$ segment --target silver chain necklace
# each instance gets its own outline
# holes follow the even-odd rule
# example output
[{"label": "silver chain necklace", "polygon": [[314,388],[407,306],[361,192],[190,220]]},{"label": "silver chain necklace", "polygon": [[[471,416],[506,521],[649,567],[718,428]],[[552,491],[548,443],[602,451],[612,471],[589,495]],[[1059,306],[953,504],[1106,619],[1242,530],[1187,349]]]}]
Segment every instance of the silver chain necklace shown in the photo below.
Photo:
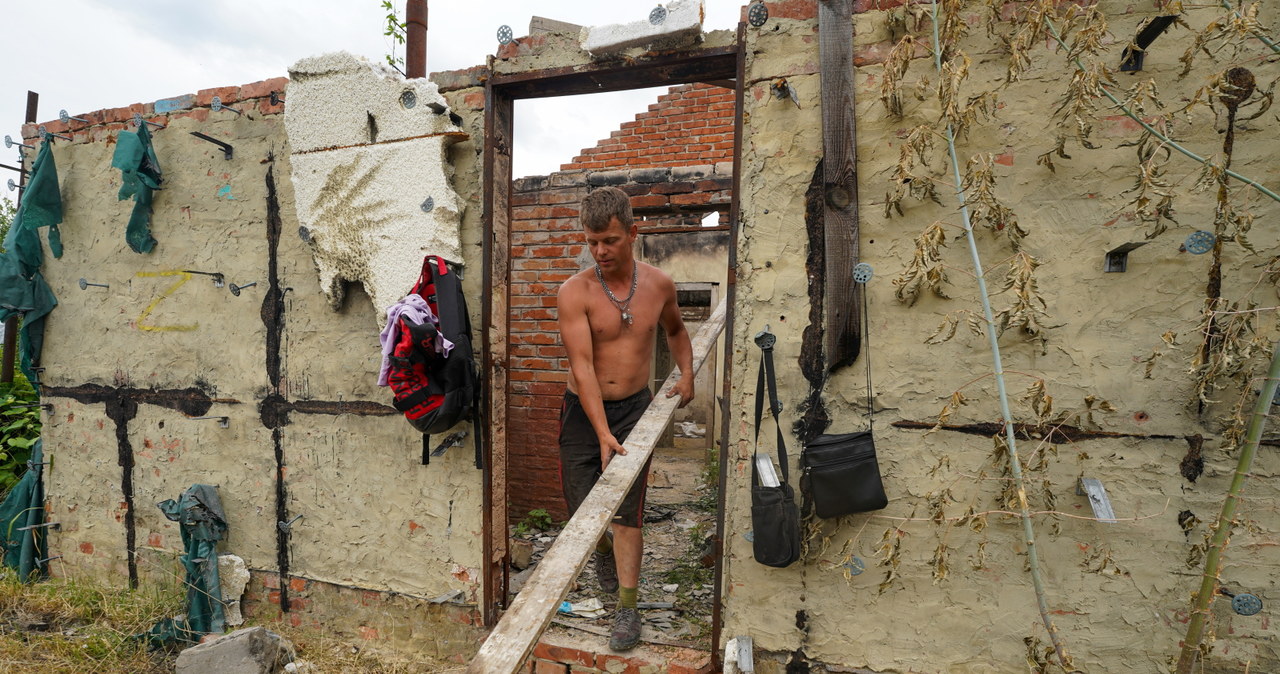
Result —
[{"label": "silver chain necklace", "polygon": [[622,320],[629,326],[633,324],[634,316],[629,312],[630,304],[636,291],[638,282],[638,264],[633,259],[633,272],[630,291],[625,300],[619,300],[614,294],[605,281],[601,268],[597,264],[595,267],[596,276],[608,298],[620,311]]}]

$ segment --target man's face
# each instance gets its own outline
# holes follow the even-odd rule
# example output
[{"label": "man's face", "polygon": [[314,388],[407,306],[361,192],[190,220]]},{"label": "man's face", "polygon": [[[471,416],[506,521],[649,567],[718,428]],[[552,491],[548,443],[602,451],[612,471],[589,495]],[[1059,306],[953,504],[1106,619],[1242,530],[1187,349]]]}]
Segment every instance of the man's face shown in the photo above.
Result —
[{"label": "man's face", "polygon": [[596,264],[600,266],[601,270],[607,272],[617,269],[621,264],[630,267],[632,256],[632,247],[638,234],[638,227],[634,223],[628,228],[621,224],[614,216],[610,221],[608,228],[601,232],[586,231],[587,246]]}]

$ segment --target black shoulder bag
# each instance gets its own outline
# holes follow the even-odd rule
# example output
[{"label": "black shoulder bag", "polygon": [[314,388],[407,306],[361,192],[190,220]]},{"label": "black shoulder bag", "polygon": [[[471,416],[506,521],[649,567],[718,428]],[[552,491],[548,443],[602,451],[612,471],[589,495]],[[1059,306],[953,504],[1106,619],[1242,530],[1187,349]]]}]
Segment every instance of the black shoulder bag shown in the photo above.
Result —
[{"label": "black shoulder bag", "polygon": [[830,435],[820,435],[804,445],[801,457],[802,468],[801,489],[804,499],[806,516],[812,513],[822,518],[832,518],[847,514],[883,509],[888,503],[879,471],[873,435],[872,408],[873,403],[866,287],[865,283],[860,283],[864,334],[862,345],[862,356],[866,364],[867,404],[868,429],[860,432]]},{"label": "black shoulder bag", "polygon": [[[755,451],[752,458],[752,501],[753,551],[755,560],[767,566],[783,568],[800,558],[800,532],[799,513],[795,502],[793,489],[788,483],[788,463],[783,434],[779,421],[780,406],[777,399],[772,353],[776,337],[771,333],[763,332],[755,338],[762,350],[755,404]],[[764,486],[757,467],[759,455],[759,434],[762,418],[766,381],[772,415],[776,426],[780,478],[778,486]]]}]

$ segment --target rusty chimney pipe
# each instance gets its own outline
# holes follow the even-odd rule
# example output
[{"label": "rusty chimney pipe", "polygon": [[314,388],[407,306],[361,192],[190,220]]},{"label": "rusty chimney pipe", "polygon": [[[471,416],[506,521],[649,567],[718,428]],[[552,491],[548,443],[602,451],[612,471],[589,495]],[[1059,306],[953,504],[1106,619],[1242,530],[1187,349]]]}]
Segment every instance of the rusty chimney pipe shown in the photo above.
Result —
[{"label": "rusty chimney pipe", "polygon": [[428,7],[427,0],[406,0],[406,77],[411,78],[426,78],[426,66]]}]

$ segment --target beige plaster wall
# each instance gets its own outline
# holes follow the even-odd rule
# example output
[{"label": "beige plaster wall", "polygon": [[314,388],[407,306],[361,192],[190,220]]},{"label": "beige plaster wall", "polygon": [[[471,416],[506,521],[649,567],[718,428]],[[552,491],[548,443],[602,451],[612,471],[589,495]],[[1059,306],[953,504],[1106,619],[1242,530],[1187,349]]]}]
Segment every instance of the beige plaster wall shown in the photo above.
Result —
[{"label": "beige plaster wall", "polygon": [[[749,502],[752,405],[759,354],[750,337],[769,323],[779,338],[776,355],[785,429],[790,429],[809,387],[796,365],[808,310],[803,197],[822,149],[816,22],[774,17],[763,30],[749,29],[739,244],[727,493],[725,637],[749,634],[760,649],[876,671],[1025,672],[1026,636],[1047,641],[1025,565],[1019,521],[992,515],[984,533],[930,522],[929,498],[950,490],[945,516],[995,509],[999,471],[990,463],[991,440],[969,434],[897,430],[889,424],[900,419],[933,421],[949,394],[962,387],[972,402],[955,413],[952,424],[999,420],[985,338],[962,337],[938,346],[923,344],[947,311],[980,310],[964,241],[950,240],[946,255],[952,300],[925,297],[913,308],[895,302],[891,281],[912,258],[912,238],[936,219],[959,224],[940,143],[932,168],[943,206],[908,201],[905,217],[884,218],[884,201],[903,130],[937,118],[937,107],[908,100],[907,120],[890,119],[878,99],[883,66],[868,63],[856,69],[861,256],[878,274],[869,287],[876,394],[876,438],[890,503],[884,511],[823,523],[806,561],[781,570],[760,566],[751,557]],[[1024,247],[1043,261],[1038,280],[1050,314],[1047,352],[1009,333],[1000,340],[1015,398],[1035,376],[1044,376],[1059,409],[1079,408],[1085,394],[1107,399],[1118,411],[1097,417],[1103,431],[1175,438],[1094,440],[1058,445],[1047,472],[1059,512],[1089,516],[1087,501],[1072,490],[1077,476],[1099,477],[1106,486],[1121,523],[1038,516],[1035,523],[1050,608],[1077,665],[1087,671],[1157,672],[1176,656],[1202,567],[1185,565],[1190,545],[1202,540],[1205,524],[1185,536],[1175,517],[1186,508],[1208,522],[1216,517],[1236,461],[1218,449],[1216,414],[1197,416],[1187,370],[1188,348],[1169,357],[1145,380],[1141,362],[1169,328],[1193,341],[1210,258],[1178,252],[1178,245],[1191,230],[1212,228],[1212,193],[1178,199],[1179,226],[1131,255],[1127,274],[1102,273],[1103,253],[1124,242],[1143,240],[1143,226],[1122,214],[1133,179],[1132,125],[1111,118],[1098,123],[1098,151],[1072,149],[1073,160],[1058,160],[1056,174],[1034,163],[1053,143],[1047,120],[1070,71],[1061,57],[1039,49],[1031,73],[999,95],[1006,105],[959,147],[962,158],[981,151],[1008,155],[1013,165],[999,167],[999,193],[1030,232]],[[1267,477],[1280,467],[1274,453],[1264,449],[1255,464],[1242,526],[1232,543],[1222,578],[1232,589],[1275,597],[1279,564],[1275,487]],[[1248,662],[1277,666],[1277,626],[1265,616],[1236,617],[1220,599],[1214,660],[1232,672]],[[1279,185],[1273,120],[1239,132],[1233,167],[1269,185]],[[824,393],[836,433],[865,427],[861,361],[833,376]],[[1259,256],[1229,245],[1224,257],[1224,295],[1237,299],[1258,280],[1257,264],[1272,257],[1277,234],[1256,226],[1251,236]],[[1156,77],[1167,101],[1189,95],[1203,80],[1176,78],[1184,42],[1166,37],[1149,53],[1144,77]],[[965,45],[974,59],[972,82],[994,86],[1004,73],[1003,57],[977,27]],[[887,11],[856,15],[860,59],[888,46]],[[1204,112],[1177,130],[1197,152],[1213,154],[1223,140]],[[1206,473],[1193,485],[1179,476],[1178,464],[1188,447],[1182,435],[1205,434]],[[877,551],[885,535],[902,546],[896,581],[880,592],[887,569]],[[1145,14],[1106,2],[1115,35],[1131,35]],[[987,265],[995,267],[1012,254],[1006,243],[984,232],[977,243]],[[801,106],[773,99],[767,87],[780,75],[798,90]],[[940,540],[949,547],[950,576],[935,583],[930,564]],[[1174,158],[1169,174],[1188,186],[1199,166]],[[864,560],[867,572],[846,578],[841,563],[849,553]],[[930,60],[913,61],[909,84],[925,73],[936,83]],[[1280,211],[1264,199],[1251,200],[1262,222]],[[1276,66],[1250,62],[1261,82],[1275,79]],[[1266,307],[1274,303],[1275,292],[1265,287],[1254,296]],[[1049,449],[1024,441],[1023,456]],[[1100,554],[1115,562],[1096,574]],[[792,461],[800,443],[789,433]],[[766,671],[782,671],[783,655]],[[999,289],[999,269],[987,277]]]},{"label": "beige plaster wall", "polygon": [[[63,259],[47,259],[43,270],[61,304],[47,322],[44,383],[55,391],[85,385],[142,389],[198,389],[214,400],[207,414],[229,417],[229,428],[190,419],[174,409],[142,403],[126,430],[136,463],[133,473],[139,576],[172,572],[171,560],[181,551],[180,530],[153,505],[198,482],[217,484],[231,527],[222,550],[243,556],[251,569],[276,571],[276,462],[272,431],[260,417],[260,404],[273,391],[267,373],[267,292],[269,288],[268,175],[273,180],[282,218],[276,271],[284,302],[279,392],[287,402],[364,403],[380,415],[322,414],[293,410],[280,432],[288,512],[303,517],[293,525],[290,574],[314,580],[429,597],[460,588],[467,602],[478,602],[481,529],[480,472],[473,467],[470,445],[421,466],[421,437],[390,407],[390,391],[374,385],[379,364],[377,309],[357,284],[336,312],[323,292],[312,251],[299,235],[283,115],[247,104],[245,117],[199,109],[172,116],[153,141],[166,181],[156,195],[152,231],[159,244],[151,255],[134,254],[124,244],[124,228],[132,203],[116,201],[120,172],[109,167],[117,128],[97,127],[55,147],[65,209]],[[56,572],[69,575],[94,574],[125,582],[124,519],[115,428],[102,403],[85,404],[55,393],[45,429],[50,517],[63,525],[51,538]],[[173,289],[175,269],[221,272],[229,284],[258,283],[236,295],[198,274]],[[196,130],[234,144],[234,160],[224,160],[221,150],[189,134]],[[470,268],[481,267],[474,232],[462,256]],[[78,289],[80,276],[111,287]],[[143,310],[163,296],[144,321]],[[462,192],[474,202],[476,185]]]}]

